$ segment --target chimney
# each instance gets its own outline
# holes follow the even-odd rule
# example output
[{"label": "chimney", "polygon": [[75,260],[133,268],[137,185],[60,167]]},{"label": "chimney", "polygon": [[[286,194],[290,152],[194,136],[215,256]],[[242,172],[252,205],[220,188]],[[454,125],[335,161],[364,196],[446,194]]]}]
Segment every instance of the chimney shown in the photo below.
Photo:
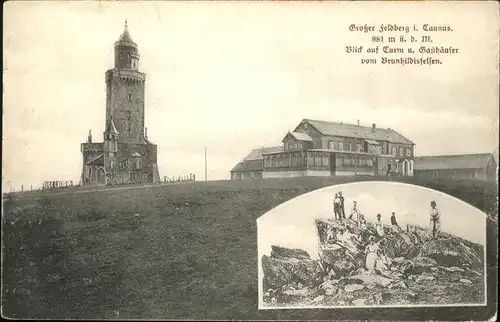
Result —
[{"label": "chimney", "polygon": [[360,123],[359,118],[357,121],[357,124],[359,127]]},{"label": "chimney", "polygon": [[374,131],[376,127],[376,125],[374,122],[372,125],[372,131]]}]

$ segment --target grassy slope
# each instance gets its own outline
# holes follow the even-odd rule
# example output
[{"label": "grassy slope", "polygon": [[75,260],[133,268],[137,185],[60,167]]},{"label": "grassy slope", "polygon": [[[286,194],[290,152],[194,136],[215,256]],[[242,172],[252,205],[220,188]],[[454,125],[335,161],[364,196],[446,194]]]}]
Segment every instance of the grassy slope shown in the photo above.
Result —
[{"label": "grassy slope", "polygon": [[[355,178],[307,178],[237,182],[186,183],[182,185],[149,187],[138,189],[20,198],[14,198],[4,201],[3,241],[4,245],[2,299],[4,316],[22,318],[128,318],[255,319],[331,318],[329,311],[275,311],[259,312],[257,308],[257,262],[256,219],[270,209],[296,196],[323,186],[373,178]],[[496,187],[483,185],[476,187],[470,183],[440,183],[418,182],[416,178],[403,178],[406,182],[424,185],[456,196],[489,213],[496,213]]]}]

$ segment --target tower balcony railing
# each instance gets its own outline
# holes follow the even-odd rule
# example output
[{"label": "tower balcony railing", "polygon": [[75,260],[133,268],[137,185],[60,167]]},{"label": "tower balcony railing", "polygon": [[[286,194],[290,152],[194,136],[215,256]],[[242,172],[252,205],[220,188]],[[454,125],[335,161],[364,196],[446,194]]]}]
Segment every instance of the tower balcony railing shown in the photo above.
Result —
[{"label": "tower balcony railing", "polygon": [[90,151],[102,151],[102,143],[82,143],[81,146],[81,152]]}]

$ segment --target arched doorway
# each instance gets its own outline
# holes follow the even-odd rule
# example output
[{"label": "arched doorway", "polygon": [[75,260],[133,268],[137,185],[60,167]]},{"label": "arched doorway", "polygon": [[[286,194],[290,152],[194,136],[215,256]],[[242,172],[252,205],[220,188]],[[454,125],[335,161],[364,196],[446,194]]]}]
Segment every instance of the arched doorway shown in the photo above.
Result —
[{"label": "arched doorway", "polygon": [[105,185],[106,183],[106,179],[105,172],[103,168],[100,168],[97,173],[97,177],[98,185]]},{"label": "arched doorway", "polygon": [[409,162],[406,158],[403,162],[403,174],[404,176],[408,176],[409,168]]}]

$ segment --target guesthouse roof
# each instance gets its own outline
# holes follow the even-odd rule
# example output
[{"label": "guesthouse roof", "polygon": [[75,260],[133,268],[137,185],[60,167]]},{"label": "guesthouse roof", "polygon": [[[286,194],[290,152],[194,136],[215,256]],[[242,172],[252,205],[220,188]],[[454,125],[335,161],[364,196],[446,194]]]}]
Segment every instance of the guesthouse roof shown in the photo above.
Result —
[{"label": "guesthouse roof", "polygon": [[300,124],[307,123],[317,129],[321,134],[330,136],[351,137],[361,138],[367,140],[386,141],[394,143],[410,144],[414,144],[414,143],[399,133],[392,129],[386,129],[374,127],[370,127],[341,123],[307,119],[303,119]]},{"label": "guesthouse roof", "polygon": [[254,149],[240,162],[237,163],[235,167],[230,172],[253,171],[263,171],[263,154],[267,153],[271,153],[283,151],[283,146],[276,146],[274,147],[265,147]]},{"label": "guesthouse roof", "polygon": [[250,160],[248,161],[243,161],[238,163],[231,171],[232,172],[256,171],[262,171],[263,169],[263,160]]},{"label": "guesthouse roof", "polygon": [[257,160],[263,160],[263,154],[279,152],[281,152],[284,150],[283,146],[276,146],[272,147],[264,147],[256,149],[254,149],[242,160],[244,161]]},{"label": "guesthouse roof", "polygon": [[292,136],[295,140],[300,141],[305,141],[312,142],[313,140],[310,136],[305,133],[297,132],[288,132],[283,141],[289,136]]}]

